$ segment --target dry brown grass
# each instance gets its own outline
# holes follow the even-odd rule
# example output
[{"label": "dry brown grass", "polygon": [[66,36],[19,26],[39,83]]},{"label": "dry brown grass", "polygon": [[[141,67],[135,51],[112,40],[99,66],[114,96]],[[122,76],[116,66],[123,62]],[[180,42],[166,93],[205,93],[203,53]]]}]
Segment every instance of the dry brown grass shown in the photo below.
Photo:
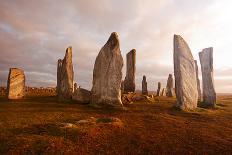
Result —
[{"label": "dry brown grass", "polygon": [[[159,102],[150,104],[144,103],[137,103],[126,106],[127,110],[95,109],[86,105],[80,105],[72,103],[58,103],[55,97],[40,97],[30,98],[18,101],[9,101],[0,97],[0,154],[232,154],[232,96],[219,96],[218,106],[214,109],[209,109],[199,108],[195,111],[187,113],[178,110],[173,107],[174,99],[164,98],[160,98]],[[97,121],[77,124],[78,120],[89,119],[93,116]],[[108,118],[115,117],[120,119],[122,123],[112,123]],[[60,127],[65,123],[71,123],[76,125],[74,127],[66,128]]]}]

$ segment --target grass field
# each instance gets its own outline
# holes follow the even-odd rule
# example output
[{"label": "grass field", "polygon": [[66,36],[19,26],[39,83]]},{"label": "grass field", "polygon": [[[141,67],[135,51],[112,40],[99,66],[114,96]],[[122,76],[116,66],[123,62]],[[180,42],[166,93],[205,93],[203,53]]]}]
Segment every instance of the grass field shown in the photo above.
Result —
[{"label": "grass field", "polygon": [[161,98],[154,103],[136,103],[126,106],[126,110],[99,109],[95,109],[87,105],[82,105],[71,103],[61,103],[57,102],[55,97],[33,97],[18,101],[9,101],[0,97],[0,154],[134,154],[228,154],[232,154],[232,96],[220,96],[218,99],[218,106],[214,109],[209,109],[199,108],[195,111],[187,113],[179,110],[173,107],[175,100],[167,98]]}]

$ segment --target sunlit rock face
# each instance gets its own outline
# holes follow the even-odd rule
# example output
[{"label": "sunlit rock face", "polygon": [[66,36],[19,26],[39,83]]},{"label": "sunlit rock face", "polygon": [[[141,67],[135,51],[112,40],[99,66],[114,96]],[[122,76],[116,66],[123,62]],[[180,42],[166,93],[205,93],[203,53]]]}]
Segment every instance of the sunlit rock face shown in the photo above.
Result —
[{"label": "sunlit rock face", "polygon": [[127,59],[127,63],[126,76],[124,82],[124,91],[127,92],[134,92],[135,90],[135,75],[136,65],[135,67],[136,59],[136,50],[134,49],[132,50],[128,53],[127,53],[126,57]]},{"label": "sunlit rock face", "polygon": [[147,85],[146,76],[144,74],[142,82],[142,94],[144,95],[148,95]]},{"label": "sunlit rock face", "polygon": [[173,97],[175,93],[174,92],[174,88],[173,90],[174,86],[174,82],[172,74],[169,74],[166,87],[166,96],[169,97]]},{"label": "sunlit rock face", "polygon": [[93,84],[91,92],[92,92],[91,103],[93,105],[101,107],[103,106],[112,107],[122,107],[121,96],[121,89],[122,75],[123,59],[121,54],[119,41],[118,34],[114,32],[113,32],[107,42],[102,48],[99,53],[95,61],[93,73]]},{"label": "sunlit rock face", "polygon": [[200,83],[199,74],[198,67],[197,60],[195,60],[195,64],[196,74],[197,84],[198,96],[198,100],[201,101],[201,92]]},{"label": "sunlit rock face", "polygon": [[25,75],[23,70],[16,68],[10,68],[8,77],[7,88],[7,95],[8,99],[20,99],[24,97],[25,95]]},{"label": "sunlit rock face", "polygon": [[161,92],[162,94],[161,89],[161,82],[158,82],[158,86],[156,94],[156,96],[161,96]]},{"label": "sunlit rock face", "polygon": [[196,75],[195,64],[191,51],[189,47],[182,37],[178,35],[174,35],[174,68],[175,82],[175,86],[177,101],[177,107],[178,107],[183,110],[192,110],[196,108],[197,106],[198,96]]},{"label": "sunlit rock face", "polygon": [[59,59],[58,61],[57,70],[57,92],[59,100],[71,99],[72,98],[74,83],[73,85],[74,75],[72,60],[72,47],[68,47],[70,48],[67,48],[65,56],[63,60]]},{"label": "sunlit rock face", "polygon": [[161,94],[161,96],[166,96],[166,88],[163,88]]},{"label": "sunlit rock face", "polygon": [[214,83],[214,77],[213,60],[213,48],[211,47],[212,48],[207,48],[202,50],[199,54],[201,66],[202,75],[203,93],[203,102],[208,106],[215,106],[216,104],[216,95]]}]

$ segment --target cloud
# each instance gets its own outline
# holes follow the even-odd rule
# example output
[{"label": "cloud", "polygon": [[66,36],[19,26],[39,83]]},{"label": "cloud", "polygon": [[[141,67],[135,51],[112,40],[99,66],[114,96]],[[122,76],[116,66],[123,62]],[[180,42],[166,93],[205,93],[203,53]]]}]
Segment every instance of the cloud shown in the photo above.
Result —
[{"label": "cloud", "polygon": [[[38,86],[55,86],[56,82],[56,68],[57,60],[64,57],[65,51],[68,46],[73,46],[73,59],[75,75],[75,81],[84,88],[90,89],[92,84],[92,72],[95,59],[98,53],[107,40],[111,32],[115,31],[119,33],[121,49],[124,59],[127,52],[134,48],[137,50],[137,62],[136,83],[137,89],[141,88],[142,75],[146,75],[148,80],[148,88],[151,90],[156,90],[158,81],[161,81],[164,87],[169,73],[173,73],[173,33],[181,34],[189,44],[195,58],[198,60],[198,52],[202,49],[210,46],[214,46],[214,61],[216,90],[222,92],[227,92],[231,91],[230,85],[232,65],[230,52],[232,49],[230,42],[232,20],[227,15],[232,13],[230,8],[232,4],[229,0],[216,1],[214,0],[155,0],[148,0],[144,1],[134,0],[125,1],[121,0],[116,1],[110,0],[57,0],[56,2],[48,0],[33,1],[23,0],[19,1],[1,1],[0,6],[0,85],[6,85],[8,71],[10,67],[18,67],[24,69],[27,77],[27,85]],[[123,70],[125,75],[125,64]],[[228,80],[220,80],[224,78]]]}]

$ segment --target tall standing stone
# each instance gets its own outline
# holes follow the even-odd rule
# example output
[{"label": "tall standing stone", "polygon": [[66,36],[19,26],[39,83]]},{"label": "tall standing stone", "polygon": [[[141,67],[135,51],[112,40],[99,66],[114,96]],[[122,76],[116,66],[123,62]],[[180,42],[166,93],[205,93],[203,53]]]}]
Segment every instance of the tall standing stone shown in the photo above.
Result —
[{"label": "tall standing stone", "polygon": [[59,59],[58,61],[57,72],[57,91],[59,100],[70,99],[72,98],[72,96],[74,88],[73,89],[74,85],[73,83],[74,79],[74,74],[72,60],[72,47],[68,47],[66,51],[66,52],[65,56],[63,60]]},{"label": "tall standing stone", "polygon": [[16,68],[10,68],[8,77],[7,86],[7,95],[8,99],[20,99],[24,97],[25,95],[25,75],[23,70]]},{"label": "tall standing stone", "polygon": [[198,100],[201,101],[201,90],[200,85],[199,72],[198,67],[197,60],[195,60],[195,64],[196,74],[197,84],[198,96]]},{"label": "tall standing stone", "polygon": [[189,47],[182,37],[178,35],[174,35],[174,68],[175,82],[175,86],[177,101],[177,105],[180,109],[185,110],[192,110],[196,108],[197,106],[198,96],[196,75],[195,64],[191,51]]},{"label": "tall standing stone", "polygon": [[135,68],[136,58],[136,50],[134,49],[132,50],[128,53],[127,52],[126,58],[127,56],[127,65],[126,76],[124,82],[124,91],[127,92],[134,92],[135,90],[135,74],[136,66]]},{"label": "tall standing stone", "polygon": [[174,91],[173,93],[174,89],[173,90],[174,86],[174,82],[172,74],[169,74],[166,87],[166,96],[169,97],[173,97],[174,95]]},{"label": "tall standing stone", "polygon": [[144,95],[148,95],[147,85],[146,76],[144,74],[142,82],[142,94]]},{"label": "tall standing stone", "polygon": [[162,94],[161,89],[161,82],[158,82],[158,86],[156,94],[156,96],[161,96],[161,92]]},{"label": "tall standing stone", "polygon": [[121,96],[121,90],[122,74],[123,60],[120,49],[120,45],[118,35],[117,33],[113,32],[107,42],[102,48],[99,53],[95,61],[93,73],[93,82],[92,91],[91,104],[99,106],[105,106],[122,107]]},{"label": "tall standing stone", "polygon": [[202,75],[203,89],[203,101],[206,105],[211,106],[215,106],[216,104],[216,95],[214,83],[214,79],[213,58],[213,48],[211,47],[209,48],[203,49],[199,54],[201,66]]}]

